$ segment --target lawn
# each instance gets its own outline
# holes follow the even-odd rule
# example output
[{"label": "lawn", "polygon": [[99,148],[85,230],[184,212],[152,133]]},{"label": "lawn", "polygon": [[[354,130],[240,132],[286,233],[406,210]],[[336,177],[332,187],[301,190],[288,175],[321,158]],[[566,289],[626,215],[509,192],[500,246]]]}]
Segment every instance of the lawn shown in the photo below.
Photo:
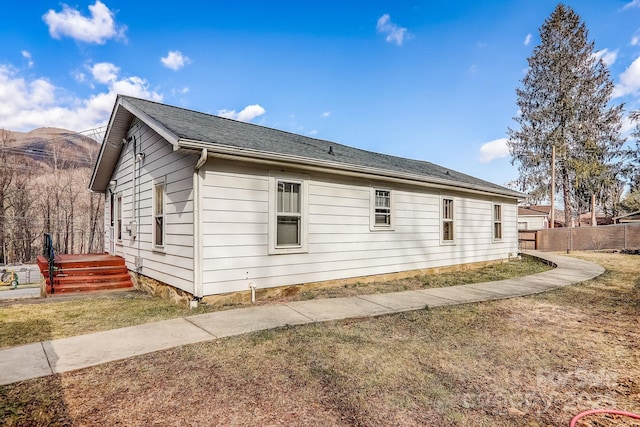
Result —
[{"label": "lawn", "polygon": [[[372,318],[289,327],[177,348],[91,368],[0,387],[0,417],[6,425],[350,425],[501,426],[565,426],[576,413],[592,408],[609,407],[640,413],[640,256],[581,252],[575,256],[599,263],[607,272],[595,280],[534,296],[425,310]],[[600,416],[579,425],[600,426],[638,425]]]},{"label": "lawn", "polygon": [[[40,304],[17,303],[0,307],[0,349],[13,346],[134,325],[212,311],[220,309],[202,304],[194,310],[177,306],[164,299],[151,297],[145,293],[107,293],[100,296],[68,300],[51,298]],[[540,262],[526,257],[518,261],[494,264],[474,269],[444,272],[439,274],[423,275],[391,282],[377,282],[318,289],[287,297],[287,301],[300,299],[324,298],[447,286],[468,283],[476,283],[522,276],[548,270],[547,266]],[[244,304],[234,304],[223,308],[237,308]],[[260,301],[261,304],[283,301],[279,300]]]}]

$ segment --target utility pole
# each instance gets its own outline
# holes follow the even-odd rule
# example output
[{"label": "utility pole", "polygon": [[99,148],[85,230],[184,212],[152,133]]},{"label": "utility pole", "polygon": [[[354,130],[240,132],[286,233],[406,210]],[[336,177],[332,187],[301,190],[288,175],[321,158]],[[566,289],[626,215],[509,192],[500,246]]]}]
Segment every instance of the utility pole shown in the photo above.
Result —
[{"label": "utility pole", "polygon": [[551,172],[551,178],[550,201],[550,223],[549,228],[555,228],[555,144],[552,144],[552,149]]}]

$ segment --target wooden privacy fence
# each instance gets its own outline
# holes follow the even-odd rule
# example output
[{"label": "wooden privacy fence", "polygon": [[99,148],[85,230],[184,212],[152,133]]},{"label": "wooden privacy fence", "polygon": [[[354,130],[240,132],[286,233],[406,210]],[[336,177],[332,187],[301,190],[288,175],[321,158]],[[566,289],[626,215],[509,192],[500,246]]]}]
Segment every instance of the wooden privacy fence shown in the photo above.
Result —
[{"label": "wooden privacy fence", "polygon": [[623,250],[636,249],[640,249],[640,223],[635,223],[631,224],[623,224],[592,227],[561,228],[538,230],[536,233],[536,249],[543,251],[590,250],[613,249]]}]

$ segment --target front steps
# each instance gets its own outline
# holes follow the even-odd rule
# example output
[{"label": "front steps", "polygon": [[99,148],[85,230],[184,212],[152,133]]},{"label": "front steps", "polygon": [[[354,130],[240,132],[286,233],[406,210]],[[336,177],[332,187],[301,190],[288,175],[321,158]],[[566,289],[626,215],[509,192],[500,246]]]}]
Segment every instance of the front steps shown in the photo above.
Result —
[{"label": "front steps", "polygon": [[131,279],[123,258],[106,254],[63,254],[55,256],[53,279],[53,287],[49,275],[49,270],[47,258],[38,255],[37,262],[46,282],[46,294],[52,295],[105,290],[133,288]]}]

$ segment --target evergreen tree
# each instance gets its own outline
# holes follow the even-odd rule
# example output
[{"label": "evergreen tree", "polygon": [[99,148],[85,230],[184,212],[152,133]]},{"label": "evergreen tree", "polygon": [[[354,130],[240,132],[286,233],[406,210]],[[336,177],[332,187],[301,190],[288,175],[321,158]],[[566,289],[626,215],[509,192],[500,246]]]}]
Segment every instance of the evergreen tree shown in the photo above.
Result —
[{"label": "evergreen tree", "polygon": [[[565,213],[565,223],[570,225],[573,209],[585,210],[583,201],[585,194],[596,195],[600,206],[614,205],[609,199],[611,194],[619,194],[622,166],[624,159],[623,140],[620,136],[622,105],[609,106],[613,88],[608,69],[602,60],[595,55],[593,42],[588,40],[588,31],[578,15],[569,7],[559,4],[540,29],[541,44],[535,47],[527,62],[529,66],[521,87],[516,90],[520,114],[514,118],[520,129],[509,129],[509,139],[508,144],[513,164],[518,164],[520,189],[538,197],[549,195],[551,184],[551,169],[556,168],[556,189],[561,190]],[[555,165],[552,165],[552,148],[555,148]]]},{"label": "evergreen tree", "polygon": [[636,142],[635,147],[629,149],[629,162],[625,165],[629,178],[629,191],[620,203],[618,207],[623,211],[627,213],[638,211],[640,210],[640,110],[630,112],[630,119],[636,123],[635,129],[632,135]]}]

